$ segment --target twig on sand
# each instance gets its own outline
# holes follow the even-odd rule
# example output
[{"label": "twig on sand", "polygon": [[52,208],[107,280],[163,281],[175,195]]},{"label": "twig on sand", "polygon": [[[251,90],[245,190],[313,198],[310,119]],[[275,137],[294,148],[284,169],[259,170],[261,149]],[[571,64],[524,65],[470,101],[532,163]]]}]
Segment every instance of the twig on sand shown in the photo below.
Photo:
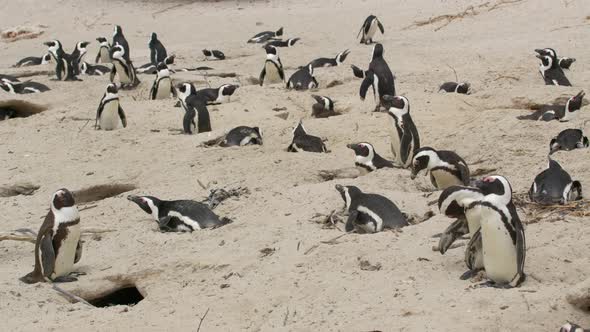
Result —
[{"label": "twig on sand", "polygon": [[340,239],[340,238],[345,236],[349,233],[344,233],[336,237],[326,241],[320,241],[320,243],[325,244],[332,245],[337,244],[336,240]]},{"label": "twig on sand", "polygon": [[315,244],[304,252],[304,255],[307,255],[312,252],[312,251],[318,247],[319,247],[319,244]]},{"label": "twig on sand", "polygon": [[494,81],[496,81],[502,79],[511,79],[516,81],[520,81],[521,80],[517,77],[504,75],[499,75],[498,77],[493,80]]},{"label": "twig on sand", "polygon": [[152,13],[152,18],[156,18],[156,15],[164,13],[173,9],[193,4],[196,1],[189,1],[185,3],[182,3],[170,6],[156,12]]},{"label": "twig on sand", "polygon": [[88,124],[88,123],[92,120],[88,119],[83,126],[79,129],[78,133],[80,133]]},{"label": "twig on sand", "polygon": [[73,294],[67,291],[66,291],[55,284],[52,284],[52,289],[65,296],[72,302],[74,303],[79,302],[87,305],[91,307],[95,307],[94,306],[85,300],[80,297]]},{"label": "twig on sand", "polygon": [[455,77],[455,82],[458,82],[458,76],[456,71],[455,68],[447,64],[447,66],[453,70]]},{"label": "twig on sand", "polygon": [[289,309],[287,306],[287,310],[283,321],[283,326],[286,326],[287,325],[287,321],[289,316]]},{"label": "twig on sand", "polygon": [[207,308],[206,312],[205,313],[200,319],[200,321],[198,327],[196,331],[199,332],[201,328],[201,326],[210,309],[211,308]]},{"label": "twig on sand", "polygon": [[98,206],[96,203],[95,205],[91,205],[83,207],[79,209],[78,210],[78,211],[82,211],[87,210],[94,208]]}]

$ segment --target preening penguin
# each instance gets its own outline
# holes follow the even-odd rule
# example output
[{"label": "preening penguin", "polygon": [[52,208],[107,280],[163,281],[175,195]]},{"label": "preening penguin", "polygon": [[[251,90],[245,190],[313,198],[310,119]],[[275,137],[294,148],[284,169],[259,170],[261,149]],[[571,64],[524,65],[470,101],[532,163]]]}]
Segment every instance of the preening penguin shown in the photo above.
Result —
[{"label": "preening penguin", "polygon": [[202,98],[206,101],[208,105],[215,105],[223,103],[227,103],[230,102],[230,98],[239,87],[238,85],[227,84],[223,84],[218,88],[209,88],[203,89],[196,91],[196,95]]},{"label": "preening penguin", "polygon": [[310,65],[314,68],[326,67],[337,66],[341,65],[345,60],[347,56],[350,52],[349,50],[345,50],[345,51],[338,53],[336,57],[334,58],[318,58],[310,62]]},{"label": "preening penguin", "polygon": [[459,83],[455,82],[444,82],[439,88],[439,92],[453,93],[465,94],[469,94],[470,92],[470,84],[466,82]]},{"label": "preening penguin", "polygon": [[455,185],[469,185],[470,177],[469,169],[466,162],[458,155],[454,151],[439,150],[437,151],[430,147],[422,147],[416,151],[412,161],[411,172],[411,179],[415,179],[418,174],[423,170],[428,174],[429,172],[431,182],[435,188],[442,190]]},{"label": "preening penguin", "polygon": [[176,92],[173,86],[168,67],[164,62],[160,62],[157,67],[157,73],[150,92],[150,100],[163,99],[168,99],[172,96],[176,96]]},{"label": "preening penguin", "polygon": [[300,40],[300,38],[289,38],[291,39],[283,40],[272,40],[267,42],[263,47],[263,48],[270,45],[270,46],[279,47],[292,47],[294,46],[296,42]]},{"label": "preening penguin", "polygon": [[356,38],[363,33],[361,38],[360,43],[369,44],[373,43],[373,38],[378,28],[384,35],[384,28],[382,24],[375,15],[369,15],[365,20]]},{"label": "preening penguin", "polygon": [[35,82],[30,81],[24,82],[17,82],[13,83],[13,82],[4,81],[0,83],[0,88],[5,91],[12,94],[22,94],[39,93],[51,90],[50,88],[43,84]]},{"label": "preening penguin", "polygon": [[534,181],[530,188],[528,194],[531,201],[536,202],[543,205],[566,204],[571,201],[582,199],[582,184],[578,181],[572,181],[572,179],[568,172],[564,170],[558,162],[548,157],[550,166],[535,177]]},{"label": "preening penguin", "polygon": [[537,54],[536,57],[540,59],[541,63],[539,67],[539,70],[544,80],[546,85],[572,86],[571,84],[565,75],[562,69],[559,65],[556,52],[553,49],[547,48],[545,49],[536,49]]},{"label": "preening penguin", "polygon": [[41,57],[27,57],[20,60],[12,67],[21,67],[32,66],[49,64],[50,63],[52,58],[50,53],[46,53]]},{"label": "preening penguin", "polygon": [[43,43],[48,47],[48,51],[56,62],[56,75],[58,80],[63,81],[80,81],[76,76],[76,71],[74,70],[74,66],[72,56],[66,53],[63,49],[61,42],[57,40],[54,40],[49,42]]},{"label": "preening penguin", "polygon": [[317,81],[313,75],[313,67],[310,63],[307,67],[301,68],[294,73],[289,79],[286,85],[286,89],[294,89],[300,91],[317,88],[319,85]]},{"label": "preening penguin", "polygon": [[203,49],[202,52],[205,56],[206,60],[223,60],[226,58],[225,57],[224,53],[218,50],[213,50]]},{"label": "preening penguin", "polygon": [[284,75],[283,66],[279,57],[277,48],[273,46],[265,46],[266,58],[264,66],[259,77],[260,85],[261,87],[266,81],[266,84],[271,84],[275,83],[284,82],[285,78]]},{"label": "preening penguin", "polygon": [[236,146],[255,145],[263,145],[262,136],[262,132],[259,127],[237,126],[239,127],[234,128],[227,133],[223,141],[220,145],[224,147]]},{"label": "preening penguin", "polygon": [[316,102],[312,107],[312,116],[318,118],[326,118],[332,116],[341,115],[334,110],[334,102],[331,98],[324,96],[315,95],[311,95]]},{"label": "preening penguin", "polygon": [[[111,46],[112,47],[119,45],[123,48],[123,52],[122,55],[126,62],[131,62],[130,57],[130,52],[129,45],[123,33],[121,26],[117,25],[115,25],[113,33],[113,37],[112,41]],[[112,56],[112,51],[111,53],[111,58]]]},{"label": "preening penguin", "polygon": [[131,195],[126,198],[135,203],[144,211],[152,216],[158,224],[159,228],[162,232],[190,232],[197,230],[208,228],[216,228],[232,222],[229,218],[220,218],[204,204],[190,200],[177,200],[171,201],[161,200],[152,196],[135,196]]},{"label": "preening penguin", "polygon": [[99,49],[96,56],[95,61],[95,63],[110,63],[112,62],[110,56],[110,49],[111,45],[110,45],[105,37],[99,37],[95,39],[99,42]]},{"label": "preening penguin", "polygon": [[367,71],[364,71],[354,65],[352,66],[354,77],[363,78],[359,92],[361,100],[365,99],[369,87],[372,87],[374,94],[376,91],[375,97],[377,100],[377,105],[374,111],[380,111],[381,107],[385,104],[383,97],[387,95],[395,96],[395,85],[394,78],[395,78],[383,56],[384,50],[382,44],[376,44],[373,49],[372,58]]},{"label": "preening penguin", "polygon": [[345,203],[345,207],[349,214],[345,228],[346,232],[351,232],[355,230],[361,233],[376,233],[386,229],[392,229],[404,227],[409,225],[405,217],[394,203],[385,197],[380,195],[363,193],[360,189],[354,186],[343,186],[338,184],[335,186]]},{"label": "preening penguin", "polygon": [[44,221],[38,232],[35,244],[35,267],[33,271],[19,279],[22,281],[29,284],[40,282],[61,282],[76,281],[77,279],[71,276],[73,265],[80,260],[82,253],[82,243],[80,240],[80,217],[72,194],[66,189],[60,189],[53,194],[51,199],[50,210],[46,216]]},{"label": "preening penguin", "polygon": [[315,152],[319,153],[324,152],[328,152],[325,145],[323,141],[320,137],[309,135],[305,129],[302,120],[300,121],[293,131],[293,138],[292,143],[288,146],[287,151],[290,152],[298,152],[300,151]]},{"label": "preening penguin", "polygon": [[124,47],[120,45],[116,45],[111,48],[111,57],[113,65],[110,76],[110,81],[114,83],[115,76],[118,76],[121,88],[132,88],[137,86],[140,82],[136,75],[136,71],[133,65],[130,61],[126,59]]},{"label": "preening penguin", "polygon": [[400,96],[393,96],[385,95],[383,98],[387,104],[388,114],[391,120],[390,127],[391,148],[394,158],[394,164],[399,167],[408,168],[411,164],[416,151],[420,148],[420,141],[417,129],[410,115],[410,108],[409,101],[406,97]]},{"label": "preening penguin", "polygon": [[111,70],[109,67],[100,65],[91,65],[86,62],[82,62],[80,66],[80,73],[84,75],[93,76],[100,76],[105,75],[105,74],[110,72]]},{"label": "preening penguin", "polygon": [[80,64],[82,63],[83,59],[87,52],[87,46],[91,43],[89,42],[78,42],[75,46],[74,51],[71,53],[73,70],[76,75],[80,75]]},{"label": "preening penguin", "polygon": [[[185,112],[183,120],[183,129],[185,134],[192,134],[195,130],[199,133],[211,131],[211,126],[209,113],[206,106],[207,102],[202,96],[198,96],[196,90],[192,84],[188,83],[182,83],[177,86],[177,95]],[[197,123],[194,122],[196,117]]]},{"label": "preening penguin", "polygon": [[279,37],[283,35],[283,27],[280,28],[280,29],[275,32],[271,31],[267,31],[261,32],[255,35],[255,36],[248,40],[248,43],[263,43],[271,39],[272,38]]},{"label": "preening penguin", "polygon": [[119,120],[124,128],[127,126],[126,116],[120,104],[117,86],[112,83],[107,86],[106,91],[101,100],[98,108],[95,123],[95,129],[110,130],[114,130],[118,128]]},{"label": "preening penguin", "polygon": [[378,154],[370,143],[362,142],[363,143],[348,144],[346,147],[353,150],[355,154],[355,165],[367,171],[371,172],[378,169],[385,168],[393,168],[393,163],[385,159]]},{"label": "preening penguin", "polygon": [[582,129],[566,129],[561,131],[557,136],[550,141],[550,150],[549,154],[552,154],[558,151],[570,151],[576,149],[580,149],[589,147],[590,143],[587,137],[583,133]]}]

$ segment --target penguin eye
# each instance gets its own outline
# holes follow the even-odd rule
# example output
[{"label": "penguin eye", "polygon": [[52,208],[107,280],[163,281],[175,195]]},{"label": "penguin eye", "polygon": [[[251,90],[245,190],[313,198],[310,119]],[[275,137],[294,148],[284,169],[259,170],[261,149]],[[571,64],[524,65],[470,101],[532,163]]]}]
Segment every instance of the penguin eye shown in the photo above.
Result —
[{"label": "penguin eye", "polygon": [[494,182],[496,180],[492,177],[487,177],[483,179],[483,182],[490,183]]}]

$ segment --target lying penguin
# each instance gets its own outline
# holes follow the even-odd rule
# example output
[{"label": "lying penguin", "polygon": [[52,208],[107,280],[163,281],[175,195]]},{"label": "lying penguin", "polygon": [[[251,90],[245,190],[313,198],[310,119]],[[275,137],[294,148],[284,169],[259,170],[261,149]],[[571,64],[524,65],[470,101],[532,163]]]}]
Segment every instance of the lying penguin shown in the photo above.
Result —
[{"label": "lying penguin", "polygon": [[86,62],[82,62],[80,66],[80,73],[84,75],[91,76],[100,76],[105,75],[105,74],[110,72],[111,70],[109,67],[101,65],[91,65]]},{"label": "lying penguin", "polygon": [[446,82],[439,86],[439,93],[453,93],[466,94],[470,94],[471,87],[469,83],[465,82],[460,83],[454,82]]},{"label": "lying penguin", "polygon": [[126,198],[135,203],[144,211],[152,216],[158,224],[159,228],[162,232],[190,232],[197,230],[208,228],[216,228],[231,223],[232,220],[225,218],[220,218],[213,212],[209,208],[206,204],[189,200],[177,200],[171,201],[161,200],[152,196],[135,196],[131,195]]},{"label": "lying penguin", "polygon": [[282,36],[284,31],[283,32],[283,27],[282,27],[275,32],[271,31],[267,31],[261,32],[249,39],[247,43],[263,43],[273,38]]},{"label": "lying penguin", "polygon": [[355,154],[355,165],[369,172],[379,169],[384,168],[392,168],[394,167],[392,162],[385,159],[378,154],[370,143],[362,142],[363,143],[348,144],[346,147],[353,150]]},{"label": "lying penguin", "polygon": [[334,102],[331,98],[324,96],[315,95],[311,95],[316,102],[312,107],[312,116],[318,118],[326,118],[332,116],[341,115],[334,110]]},{"label": "lying penguin", "polygon": [[16,83],[8,82],[0,82],[0,89],[12,94],[25,94],[38,93],[45,92],[50,90],[50,88],[43,84],[37,82],[28,81],[24,82],[20,82]]},{"label": "lying penguin", "polygon": [[559,64],[556,52],[553,49],[547,48],[545,49],[536,49],[535,52],[539,53],[536,57],[542,61],[539,67],[540,74],[544,80],[546,85],[568,86],[572,86]]},{"label": "lying penguin", "polygon": [[584,329],[580,326],[576,324],[568,322],[567,324],[562,325],[559,331],[560,332],[586,332],[590,331],[590,330],[586,329]]},{"label": "lying penguin", "polygon": [[323,58],[318,58],[310,62],[308,65],[310,65],[314,68],[328,67],[337,66],[341,65],[343,63],[350,52],[349,50],[345,50],[345,51],[339,53],[333,58],[329,58],[321,57]]},{"label": "lying penguin", "polygon": [[230,98],[239,87],[239,85],[224,84],[217,88],[207,88],[196,91],[197,96],[204,98],[207,102],[208,105],[215,105],[230,102]]},{"label": "lying penguin", "polygon": [[469,185],[470,177],[469,169],[465,161],[453,151],[439,150],[435,150],[429,147],[422,147],[416,151],[413,159],[411,169],[411,178],[413,181],[421,171],[425,170],[426,174],[430,174],[430,178],[431,182],[436,189],[443,190],[454,185]]},{"label": "lying penguin", "polygon": [[534,181],[530,188],[528,194],[531,201],[544,205],[562,204],[563,205],[569,202],[582,199],[582,184],[578,181],[572,181],[571,176],[561,166],[557,161],[553,160],[549,156],[549,166],[535,177]]},{"label": "lying penguin", "polygon": [[293,138],[292,143],[288,146],[287,151],[290,152],[298,152],[300,151],[315,152],[319,153],[324,152],[328,152],[325,145],[323,141],[320,137],[313,136],[308,134],[304,128],[302,120],[300,121],[293,131]]},{"label": "lying penguin", "polygon": [[576,149],[580,149],[589,147],[590,143],[587,137],[583,133],[582,129],[565,129],[559,133],[556,137],[551,140],[550,145],[550,150],[549,154],[552,154],[558,151],[570,151]]},{"label": "lying penguin", "polygon": [[33,66],[49,64],[52,60],[51,54],[50,53],[46,53],[41,57],[26,57],[18,61],[13,67],[18,67],[16,68],[22,67]]},{"label": "lying penguin", "polygon": [[308,66],[301,68],[294,73],[292,75],[288,80],[286,86],[287,89],[294,89],[300,91],[318,88],[319,84],[313,75],[313,65],[309,64]]},{"label": "lying penguin", "polygon": [[263,145],[262,136],[262,132],[259,127],[238,126],[227,133],[223,141],[219,146],[226,147],[234,146],[257,145]]},{"label": "lying penguin", "polygon": [[271,40],[264,45],[263,48],[270,45],[270,46],[279,47],[293,47],[300,38],[290,38],[286,40],[277,39],[273,40]]},{"label": "lying penguin", "polygon": [[225,56],[223,52],[218,50],[215,50],[203,49],[202,52],[204,55],[206,60],[224,60],[225,58]]},{"label": "lying penguin", "polygon": [[541,107],[531,114],[516,117],[521,120],[530,120],[545,121],[558,120],[561,122],[566,122],[574,119],[578,116],[580,108],[585,105],[584,100],[585,92],[581,90],[578,94],[569,98],[564,105],[555,102],[552,104],[541,105]]},{"label": "lying penguin", "polygon": [[409,224],[406,218],[395,204],[385,197],[377,194],[370,194],[364,193],[358,188],[354,186],[343,186],[338,184],[335,186],[345,203],[345,206],[349,214],[345,227],[346,232],[351,232],[355,230],[360,233],[376,233],[386,229],[394,229],[408,226]]}]

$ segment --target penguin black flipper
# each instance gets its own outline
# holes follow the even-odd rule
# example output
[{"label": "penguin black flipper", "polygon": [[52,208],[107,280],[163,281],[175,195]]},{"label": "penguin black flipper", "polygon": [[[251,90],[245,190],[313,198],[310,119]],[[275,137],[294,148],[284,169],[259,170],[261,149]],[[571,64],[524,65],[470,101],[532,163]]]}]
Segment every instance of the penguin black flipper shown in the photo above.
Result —
[{"label": "penguin black flipper", "polygon": [[110,73],[110,82],[113,83],[114,83],[114,81],[117,71],[116,66],[113,65]]},{"label": "penguin black flipper", "polygon": [[78,263],[80,260],[82,256],[83,247],[83,243],[82,240],[79,240],[77,245],[74,259],[74,263]]},{"label": "penguin black flipper", "polygon": [[373,74],[372,76],[372,72],[368,71],[365,76],[363,81],[361,84],[360,88],[359,93],[361,100],[365,100],[367,92],[369,88],[369,87],[373,87],[373,92],[375,96],[374,76]]},{"label": "penguin black flipper", "polygon": [[266,66],[264,66],[260,74],[259,78],[260,86],[263,86],[264,79],[266,75]]},{"label": "penguin black flipper", "polygon": [[444,255],[446,251],[447,251],[457,238],[469,233],[467,222],[465,218],[459,218],[448,226],[442,234],[439,240],[439,252]]},{"label": "penguin black flipper", "polygon": [[53,245],[53,239],[50,233],[46,232],[42,236],[40,247],[41,253],[41,261],[43,269],[43,273],[45,277],[49,277],[53,273],[55,266],[55,257],[56,259],[55,251]]},{"label": "penguin black flipper", "polygon": [[365,71],[364,71],[356,66],[355,65],[351,65],[351,67],[353,71],[354,76],[361,79],[365,78]]},{"label": "penguin black flipper", "polygon": [[377,19],[377,21],[378,27],[381,33],[384,34],[384,28],[381,22]]},{"label": "penguin black flipper", "polygon": [[122,124],[124,128],[128,125],[127,124],[126,116],[122,108],[119,103],[118,112],[118,114],[121,120]]},{"label": "penguin black flipper", "polygon": [[198,133],[206,132],[210,132],[212,129],[211,130],[210,116],[205,101],[201,101],[196,105],[198,120]]},{"label": "penguin black flipper", "polygon": [[[150,90],[150,100],[155,100],[157,96],[157,88],[158,80],[156,76],[156,79],[154,81]],[[173,84],[170,85],[173,86]]]},{"label": "penguin black flipper", "polygon": [[51,210],[46,216],[44,222],[38,232],[35,244],[35,267],[33,271],[20,278],[20,280],[28,284],[34,284],[32,283],[42,282],[52,274],[54,270],[55,258],[55,251],[53,245],[52,230],[51,228],[53,224],[53,214]]},{"label": "penguin black flipper", "polygon": [[482,247],[482,241],[481,228],[478,228],[474,233],[469,242],[466,249],[465,254],[465,261],[466,265],[471,272],[478,268],[478,265],[482,265],[476,261],[481,259]]},{"label": "penguin black flipper", "polygon": [[183,125],[184,133],[187,134],[193,134],[192,129],[192,125],[194,125],[194,119],[196,115],[195,109],[190,106],[189,105],[185,111],[185,114],[183,120]]},{"label": "penguin black flipper", "polygon": [[411,151],[414,149],[411,143],[412,143],[412,135],[406,130],[404,130],[401,140],[400,146],[401,146],[400,152],[402,165],[406,165],[410,155]]},{"label": "penguin black flipper", "polygon": [[526,279],[526,275],[524,272],[524,267],[526,255],[526,244],[524,228],[516,210],[515,206],[511,201],[507,206],[509,212],[511,216],[512,225],[516,233],[516,240],[517,268],[517,274],[513,280],[509,283],[512,287],[516,287],[520,285]]},{"label": "penguin black flipper", "polygon": [[349,211],[349,216],[345,225],[345,231],[348,232],[352,232],[355,228],[354,224],[358,216],[358,211],[356,210],[351,210],[353,211]]}]

